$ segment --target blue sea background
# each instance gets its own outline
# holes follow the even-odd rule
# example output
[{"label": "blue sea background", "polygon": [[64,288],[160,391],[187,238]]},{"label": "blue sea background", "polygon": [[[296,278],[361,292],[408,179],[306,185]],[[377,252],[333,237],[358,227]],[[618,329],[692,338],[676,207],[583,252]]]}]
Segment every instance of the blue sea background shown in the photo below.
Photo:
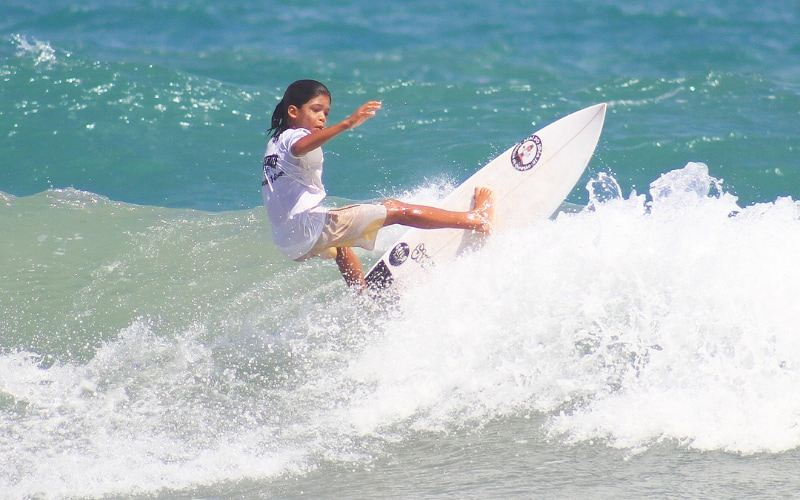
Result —
[{"label": "blue sea background", "polygon": [[[0,21],[0,488],[4,498],[479,498],[786,497],[797,493],[800,438],[800,203],[800,5],[795,1],[603,1],[281,2],[198,0],[6,1]],[[388,304],[356,296],[346,288],[331,261],[288,262],[272,247],[260,193],[260,167],[272,111],[287,85],[300,77],[322,80],[334,94],[330,121],[339,121],[368,99],[384,102],[378,116],[326,145],[325,184],[334,203],[394,197],[432,204],[497,154],[559,117],[601,101],[609,104],[605,127],[589,169],[568,198],[571,210],[512,233],[497,234],[479,251],[438,269]],[[376,261],[401,230],[386,228],[374,252],[358,251],[366,266]]]}]

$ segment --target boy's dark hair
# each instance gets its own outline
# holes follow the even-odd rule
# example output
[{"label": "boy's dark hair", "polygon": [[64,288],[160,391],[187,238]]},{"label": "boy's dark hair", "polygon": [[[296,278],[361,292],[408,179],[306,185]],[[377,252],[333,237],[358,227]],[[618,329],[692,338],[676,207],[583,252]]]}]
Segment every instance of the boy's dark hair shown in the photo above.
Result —
[{"label": "boy's dark hair", "polygon": [[303,80],[297,80],[288,86],[281,101],[277,105],[272,115],[271,126],[268,132],[272,138],[276,138],[283,132],[289,128],[288,117],[288,108],[293,105],[299,108],[314,98],[320,95],[326,95],[331,98],[330,92],[326,86],[318,81],[305,79]]}]

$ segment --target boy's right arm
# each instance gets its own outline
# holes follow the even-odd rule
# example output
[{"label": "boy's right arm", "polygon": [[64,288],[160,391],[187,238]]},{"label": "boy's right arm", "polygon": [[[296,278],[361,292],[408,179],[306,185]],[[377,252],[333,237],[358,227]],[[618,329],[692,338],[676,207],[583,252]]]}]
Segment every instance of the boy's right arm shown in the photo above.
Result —
[{"label": "boy's right arm", "polygon": [[321,130],[315,131],[299,140],[292,147],[292,154],[296,156],[302,156],[320,147],[337,135],[345,131],[359,126],[364,123],[367,119],[372,118],[381,107],[381,101],[370,101],[360,107],[348,118],[332,126]]}]

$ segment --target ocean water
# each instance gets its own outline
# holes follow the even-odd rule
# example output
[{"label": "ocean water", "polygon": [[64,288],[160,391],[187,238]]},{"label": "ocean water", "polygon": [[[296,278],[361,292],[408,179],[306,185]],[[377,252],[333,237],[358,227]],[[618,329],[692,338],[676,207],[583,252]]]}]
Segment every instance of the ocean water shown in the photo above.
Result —
[{"label": "ocean water", "polygon": [[[0,497],[12,499],[571,498],[786,498],[800,492],[800,202],[800,6],[794,1],[569,0],[508,2],[270,2],[202,0],[5,1],[0,30]],[[288,83],[301,77],[323,80],[333,92],[333,122],[371,98],[384,101],[380,115],[326,145],[326,186],[334,202],[392,197],[432,204],[498,153],[562,115],[602,101],[609,106],[601,142],[583,178],[568,198],[571,209],[517,231],[495,234],[481,250],[438,268],[391,299],[377,301],[350,293],[331,261],[288,262],[272,247],[260,193],[260,167],[271,111]],[[401,230],[386,228],[374,252],[358,251],[366,266],[376,261]]]}]

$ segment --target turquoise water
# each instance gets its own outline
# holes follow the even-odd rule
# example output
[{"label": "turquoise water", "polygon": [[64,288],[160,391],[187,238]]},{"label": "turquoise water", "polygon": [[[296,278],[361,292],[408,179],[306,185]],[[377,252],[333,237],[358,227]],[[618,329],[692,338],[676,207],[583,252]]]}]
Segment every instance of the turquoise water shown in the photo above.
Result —
[{"label": "turquoise water", "polygon": [[[305,2],[137,1],[5,3],[0,28],[0,450],[0,488],[6,498],[375,498],[756,497],[787,496],[798,491],[800,395],[800,270],[795,262],[800,239],[800,49],[797,2],[608,1],[518,2],[504,6],[463,0],[439,2]],[[384,101],[380,115],[327,145],[325,184],[336,202],[394,197],[432,204],[495,155],[547,123],[599,101],[610,109],[596,154],[568,201],[583,208],[493,239],[480,252],[437,270],[388,305],[350,294],[331,262],[287,263],[271,245],[266,216],[260,204],[260,165],[271,111],[287,84],[299,78],[320,78],[333,90],[332,120],[341,119],[367,99]],[[362,261],[373,263],[400,233],[388,227]]]}]

